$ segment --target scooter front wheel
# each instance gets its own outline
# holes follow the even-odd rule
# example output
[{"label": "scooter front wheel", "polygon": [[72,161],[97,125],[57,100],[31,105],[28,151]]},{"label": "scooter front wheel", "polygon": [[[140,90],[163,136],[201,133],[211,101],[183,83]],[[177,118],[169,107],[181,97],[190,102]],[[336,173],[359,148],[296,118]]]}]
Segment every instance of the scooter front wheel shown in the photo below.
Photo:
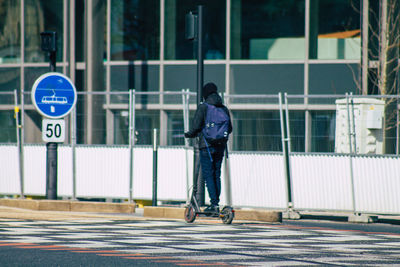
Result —
[{"label": "scooter front wheel", "polygon": [[191,223],[195,221],[196,217],[196,213],[194,207],[192,205],[188,205],[185,209],[184,217],[186,222],[189,223]]},{"label": "scooter front wheel", "polygon": [[234,218],[234,212],[233,208],[229,206],[225,206],[222,210],[220,214],[221,219],[224,224],[231,224]]}]

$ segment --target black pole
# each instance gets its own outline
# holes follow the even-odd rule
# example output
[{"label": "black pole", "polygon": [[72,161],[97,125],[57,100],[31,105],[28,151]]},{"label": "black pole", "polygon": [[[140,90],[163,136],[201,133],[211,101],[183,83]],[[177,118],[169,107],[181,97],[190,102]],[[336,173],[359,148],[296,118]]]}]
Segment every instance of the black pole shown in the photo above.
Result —
[{"label": "black pole", "polygon": [[49,52],[50,68],[50,70],[51,72],[55,72],[56,70],[56,53],[55,51],[53,52]]},{"label": "black pole", "polygon": [[58,147],[57,143],[56,143],[51,142],[46,144],[46,195],[46,199],[56,200],[57,198],[57,147]]},{"label": "black pole", "polygon": [[154,129],[153,134],[153,189],[152,202],[152,206],[157,206],[157,151],[157,129]]},{"label": "black pole", "polygon": [[[54,142],[50,142],[46,144],[46,198],[53,200],[57,199],[57,156],[58,144]],[[41,49],[44,51],[49,53],[50,68],[50,72],[55,72],[56,70],[57,33],[55,32],[41,32]]]},{"label": "black pole", "polygon": [[197,106],[201,103],[203,99],[202,95],[202,91],[204,76],[204,67],[203,46],[203,7],[204,6],[200,5],[197,8],[197,21],[198,19],[197,26]]},{"label": "black pole", "polygon": [[[197,106],[199,106],[203,99],[202,92],[204,77],[204,67],[203,44],[203,6],[199,5],[197,8]],[[199,141],[198,138],[194,145],[194,164],[193,183],[194,187],[193,190],[196,194],[195,195],[199,206],[204,206],[205,200],[205,182],[200,170],[200,160]]]},{"label": "black pole", "polygon": [[[46,162],[47,167],[46,172],[46,189],[47,187],[46,197],[47,199],[56,200],[57,198],[57,165],[58,147],[58,143],[53,142],[49,142],[46,146],[47,150],[46,152],[47,157]],[[55,73],[56,69],[56,51],[52,51],[54,52],[49,52],[50,66],[50,71]]]}]

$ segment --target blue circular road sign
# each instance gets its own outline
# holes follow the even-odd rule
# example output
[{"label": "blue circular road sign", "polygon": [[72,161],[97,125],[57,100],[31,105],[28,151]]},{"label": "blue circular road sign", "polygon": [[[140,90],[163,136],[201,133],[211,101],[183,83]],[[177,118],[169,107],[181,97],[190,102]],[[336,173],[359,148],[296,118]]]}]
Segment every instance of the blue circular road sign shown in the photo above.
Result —
[{"label": "blue circular road sign", "polygon": [[54,119],[61,118],[69,114],[76,104],[77,98],[76,88],[70,79],[64,75],[59,73],[51,72],[42,75],[37,79],[33,85],[31,95],[32,101],[36,108],[43,116]]}]

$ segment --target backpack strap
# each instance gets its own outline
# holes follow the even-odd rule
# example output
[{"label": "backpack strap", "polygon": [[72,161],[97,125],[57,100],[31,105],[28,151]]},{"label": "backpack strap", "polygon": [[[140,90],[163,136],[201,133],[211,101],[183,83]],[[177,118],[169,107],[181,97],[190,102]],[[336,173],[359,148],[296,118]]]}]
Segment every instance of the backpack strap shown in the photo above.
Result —
[{"label": "backpack strap", "polygon": [[210,161],[213,162],[213,161],[209,148],[208,144],[203,134],[203,139],[206,145],[207,150],[210,158]]}]

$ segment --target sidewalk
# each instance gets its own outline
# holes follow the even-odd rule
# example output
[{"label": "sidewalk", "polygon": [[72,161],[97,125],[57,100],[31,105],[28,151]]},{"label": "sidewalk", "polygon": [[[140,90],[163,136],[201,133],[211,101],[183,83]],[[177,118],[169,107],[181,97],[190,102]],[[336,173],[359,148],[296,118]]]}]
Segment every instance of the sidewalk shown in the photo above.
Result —
[{"label": "sidewalk", "polygon": [[[184,220],[184,212],[185,208],[181,207],[172,207],[162,206],[156,207],[146,206],[141,209],[137,209],[133,203],[113,203],[97,202],[75,201],[51,200],[4,199],[0,199],[0,218],[22,219],[41,220],[60,220],[83,219],[103,218],[119,220],[141,220],[153,218],[162,219],[179,219]],[[268,222],[282,222],[282,213],[278,211],[258,210],[235,210],[235,220],[257,221]]]},{"label": "sidewalk", "polygon": [[[88,219],[100,219],[98,218],[121,220],[171,219],[184,220],[184,207],[168,206],[160,206],[156,207],[148,206],[144,206],[144,208],[136,208],[134,203],[113,203],[99,202],[77,201],[51,200],[4,199],[0,199],[0,218],[38,220],[65,220]],[[301,211],[296,213],[299,218],[290,218],[288,219],[318,220],[342,222],[365,223],[383,223],[400,225],[400,216],[396,215],[387,215],[365,214],[357,216],[349,212],[313,212]],[[278,223],[282,222],[282,218],[287,219],[285,212],[259,209],[235,209],[235,221],[253,221],[274,223]],[[210,219],[202,217],[198,220]]]}]

